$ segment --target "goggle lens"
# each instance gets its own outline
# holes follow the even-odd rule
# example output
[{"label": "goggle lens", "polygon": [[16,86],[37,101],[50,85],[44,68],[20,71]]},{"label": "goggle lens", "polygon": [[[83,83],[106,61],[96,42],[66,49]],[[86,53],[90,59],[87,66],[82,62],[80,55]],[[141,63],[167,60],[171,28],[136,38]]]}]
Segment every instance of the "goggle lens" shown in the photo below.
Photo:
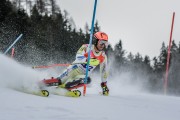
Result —
[{"label": "goggle lens", "polygon": [[99,44],[102,45],[104,44],[107,48],[108,45],[108,41],[103,40],[99,40]]}]

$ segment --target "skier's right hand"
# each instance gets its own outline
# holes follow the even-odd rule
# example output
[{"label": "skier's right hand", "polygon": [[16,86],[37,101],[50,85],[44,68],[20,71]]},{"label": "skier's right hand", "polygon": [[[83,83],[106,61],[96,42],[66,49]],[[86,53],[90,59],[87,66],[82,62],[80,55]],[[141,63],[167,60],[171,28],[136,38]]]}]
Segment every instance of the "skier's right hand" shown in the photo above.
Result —
[{"label": "skier's right hand", "polygon": [[102,91],[103,95],[108,96],[109,94],[109,90],[106,84],[108,82],[103,82],[101,83]]}]

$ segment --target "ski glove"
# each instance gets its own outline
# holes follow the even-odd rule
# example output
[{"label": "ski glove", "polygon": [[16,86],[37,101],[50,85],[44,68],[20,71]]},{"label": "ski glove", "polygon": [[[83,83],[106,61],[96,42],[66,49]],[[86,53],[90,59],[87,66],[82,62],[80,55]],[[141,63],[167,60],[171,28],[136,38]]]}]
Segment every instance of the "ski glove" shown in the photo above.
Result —
[{"label": "ski glove", "polygon": [[102,90],[102,94],[106,96],[110,95],[109,94],[109,90],[106,84],[108,82],[102,82],[101,84]]}]

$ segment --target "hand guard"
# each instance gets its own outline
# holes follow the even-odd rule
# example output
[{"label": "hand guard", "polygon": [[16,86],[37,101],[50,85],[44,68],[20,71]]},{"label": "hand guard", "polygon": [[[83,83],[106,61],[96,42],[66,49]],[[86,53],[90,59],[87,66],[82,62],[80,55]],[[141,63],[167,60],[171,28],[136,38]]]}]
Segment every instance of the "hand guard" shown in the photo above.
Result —
[{"label": "hand guard", "polygon": [[106,84],[108,82],[102,82],[101,84],[103,95],[108,96],[109,94],[109,90]]}]

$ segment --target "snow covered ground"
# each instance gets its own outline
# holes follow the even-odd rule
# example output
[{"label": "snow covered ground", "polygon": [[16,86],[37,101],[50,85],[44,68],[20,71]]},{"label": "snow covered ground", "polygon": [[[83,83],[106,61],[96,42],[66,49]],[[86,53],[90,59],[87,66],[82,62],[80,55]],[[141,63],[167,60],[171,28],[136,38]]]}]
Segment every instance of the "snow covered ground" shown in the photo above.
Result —
[{"label": "snow covered ground", "polygon": [[49,74],[45,72],[34,70],[27,66],[23,66],[9,58],[6,57],[0,54],[0,120],[180,120],[180,97],[174,97],[158,95],[153,95],[142,93],[138,88],[138,86],[127,85],[116,80],[110,80],[109,85],[111,92],[109,96],[102,96],[97,93],[101,90],[98,81],[93,82],[91,86],[87,90],[87,94],[85,97],[75,98],[53,95],[48,96],[50,97],[42,97],[24,93],[14,90],[18,88],[25,87],[30,90],[35,90],[37,81],[49,76]]}]

